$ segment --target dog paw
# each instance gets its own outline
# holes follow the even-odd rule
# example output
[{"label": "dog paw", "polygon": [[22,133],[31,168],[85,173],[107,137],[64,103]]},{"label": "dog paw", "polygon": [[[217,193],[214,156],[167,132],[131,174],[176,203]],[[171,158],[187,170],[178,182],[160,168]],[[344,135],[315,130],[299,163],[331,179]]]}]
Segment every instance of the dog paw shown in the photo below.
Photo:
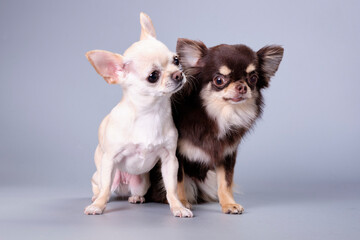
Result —
[{"label": "dog paw", "polygon": [[244,210],[244,209],[241,205],[237,204],[223,204],[222,207],[222,212],[228,214],[242,214]]},{"label": "dog paw", "polygon": [[104,208],[99,207],[99,206],[94,205],[90,205],[86,207],[84,211],[85,214],[88,215],[99,215],[103,213]]},{"label": "dog paw", "polygon": [[192,209],[192,205],[186,200],[180,200],[183,205],[184,206],[188,209]]},{"label": "dog paw", "polygon": [[131,196],[128,198],[128,202],[129,202],[133,204],[143,203],[145,202],[145,198],[142,196]]},{"label": "dog paw", "polygon": [[175,217],[186,218],[192,218],[193,216],[193,215],[192,211],[184,207],[174,207],[172,208],[171,209],[171,210],[173,214]]}]

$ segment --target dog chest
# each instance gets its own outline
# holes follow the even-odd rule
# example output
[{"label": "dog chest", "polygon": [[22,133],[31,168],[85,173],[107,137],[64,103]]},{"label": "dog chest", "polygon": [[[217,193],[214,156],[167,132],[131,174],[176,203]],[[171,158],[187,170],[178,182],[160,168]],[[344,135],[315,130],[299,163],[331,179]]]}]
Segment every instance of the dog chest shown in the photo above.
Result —
[{"label": "dog chest", "polygon": [[142,174],[151,170],[157,162],[161,156],[165,154],[166,150],[163,144],[156,145],[148,144],[150,145],[138,144],[129,144],[124,147],[123,151],[116,156],[115,160],[119,168],[123,171],[132,174]]},{"label": "dog chest", "polygon": [[[164,110],[155,112],[153,111],[142,112],[141,114],[133,109],[122,106],[112,111],[111,119],[112,127],[107,129],[105,145],[108,151],[114,154],[114,160],[118,168],[122,171],[132,174],[141,174],[150,171],[155,164],[159,160],[160,156],[165,156],[169,150],[174,150],[175,151],[177,139],[177,132],[171,120],[171,115]],[[127,118],[122,117],[127,115]]]}]

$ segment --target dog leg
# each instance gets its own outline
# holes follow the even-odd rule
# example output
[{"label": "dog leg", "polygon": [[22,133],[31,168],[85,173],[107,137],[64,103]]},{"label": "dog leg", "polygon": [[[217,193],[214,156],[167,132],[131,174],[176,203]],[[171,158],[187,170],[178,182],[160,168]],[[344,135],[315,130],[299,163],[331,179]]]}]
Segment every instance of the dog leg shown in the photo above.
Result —
[{"label": "dog leg", "polygon": [[[219,201],[222,208],[222,211],[227,214],[240,214],[244,211],[243,207],[235,202],[233,195],[232,186],[234,165],[235,165],[236,154],[233,155],[234,159],[226,159],[227,162],[223,165],[217,166],[216,169],[218,187],[218,191]],[[230,161],[230,166],[228,165],[229,161],[227,160],[233,160],[233,165]]]},{"label": "dog leg", "polygon": [[102,158],[101,160],[100,183],[100,191],[98,196],[94,202],[90,205],[86,207],[84,213],[90,215],[95,215],[102,214],[110,197],[112,181],[114,177],[113,165],[114,165],[113,161],[113,157],[105,153]]},{"label": "dog leg", "polygon": [[99,187],[98,183],[99,185],[99,176],[98,171],[95,171],[95,172],[92,177],[91,181],[92,185],[93,196],[92,197],[92,202],[94,202],[97,198],[99,194],[100,190]]},{"label": "dog leg", "polygon": [[98,145],[95,151],[94,157],[95,163],[97,169],[95,173],[94,173],[91,181],[92,183],[92,189],[93,193],[92,202],[94,202],[98,196],[100,191],[99,186],[99,180],[100,182],[99,176],[100,166],[101,160],[103,153],[99,145]]},{"label": "dog leg", "polygon": [[161,170],[163,178],[166,191],[166,196],[172,212],[175,217],[193,217],[193,213],[188,209],[184,207],[178,198],[177,193],[177,181],[178,165],[178,161],[176,158],[174,153],[174,155],[168,154],[166,157],[162,158],[162,163]]},{"label": "dog leg", "polygon": [[135,175],[131,176],[131,178],[129,184],[131,195],[128,199],[129,202],[132,203],[144,203],[145,201],[144,195],[146,194],[150,185],[149,173],[144,173],[146,174],[139,175]]},{"label": "dog leg", "polygon": [[192,206],[188,201],[186,195],[185,189],[184,178],[185,178],[184,171],[184,170],[180,163],[179,166],[178,176],[177,189],[177,193],[180,201],[186,208],[191,209],[192,207]]}]

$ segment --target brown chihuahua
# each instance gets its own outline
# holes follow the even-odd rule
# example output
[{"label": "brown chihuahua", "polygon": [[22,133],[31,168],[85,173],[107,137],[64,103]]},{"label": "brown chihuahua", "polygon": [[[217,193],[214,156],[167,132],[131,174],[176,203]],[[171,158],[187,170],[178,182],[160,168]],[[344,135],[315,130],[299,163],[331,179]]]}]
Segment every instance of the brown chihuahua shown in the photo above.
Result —
[{"label": "brown chihuahua", "polygon": [[[276,72],[282,59],[284,50],[279,46],[267,46],[255,52],[245,45],[230,45],[222,44],[208,49],[202,42],[185,39],[178,39],[177,50],[182,67],[188,79],[183,89],[172,96],[172,112],[175,124],[179,133],[177,152],[177,157],[179,161],[178,186],[178,194],[179,198],[185,206],[190,207],[190,203],[219,200],[223,213],[240,214],[244,211],[243,207],[235,202],[233,195],[233,177],[238,145],[246,133],[254,126],[254,122],[261,116],[263,105],[262,89],[268,87],[270,79]],[[153,188],[157,188],[156,194],[152,194],[155,200],[165,199],[159,190],[162,184],[155,185],[159,180],[153,171],[151,177]]]}]

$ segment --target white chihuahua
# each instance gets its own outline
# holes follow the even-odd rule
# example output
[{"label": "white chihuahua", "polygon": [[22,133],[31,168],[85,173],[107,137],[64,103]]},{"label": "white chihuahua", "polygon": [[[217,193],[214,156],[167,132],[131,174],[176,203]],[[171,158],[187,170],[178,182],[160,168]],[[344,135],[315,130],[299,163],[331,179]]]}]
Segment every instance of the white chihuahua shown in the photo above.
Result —
[{"label": "white chihuahua", "polygon": [[104,119],[99,128],[99,143],[96,149],[94,158],[97,170],[92,177],[93,194],[93,203],[85,208],[85,215],[102,214],[110,197],[112,190],[116,190],[118,194],[130,196],[129,203],[141,203],[145,201],[144,197],[150,185],[148,173],[161,158],[161,169],[167,194],[167,198],[173,215],[177,217],[193,217],[192,212],[181,204],[176,193],[177,182],[178,162],[175,155],[177,144],[178,134],[172,119],[170,100],[170,95],[182,87],[186,80],[185,75],[181,72],[178,58],[162,43],[156,39],[155,30],[150,18],[145,13],[140,13],[141,33],[140,40],[127,49],[123,56],[106,51],[96,50],[88,52],[86,56],[97,72],[110,84],[120,84],[123,89],[123,99]]}]

